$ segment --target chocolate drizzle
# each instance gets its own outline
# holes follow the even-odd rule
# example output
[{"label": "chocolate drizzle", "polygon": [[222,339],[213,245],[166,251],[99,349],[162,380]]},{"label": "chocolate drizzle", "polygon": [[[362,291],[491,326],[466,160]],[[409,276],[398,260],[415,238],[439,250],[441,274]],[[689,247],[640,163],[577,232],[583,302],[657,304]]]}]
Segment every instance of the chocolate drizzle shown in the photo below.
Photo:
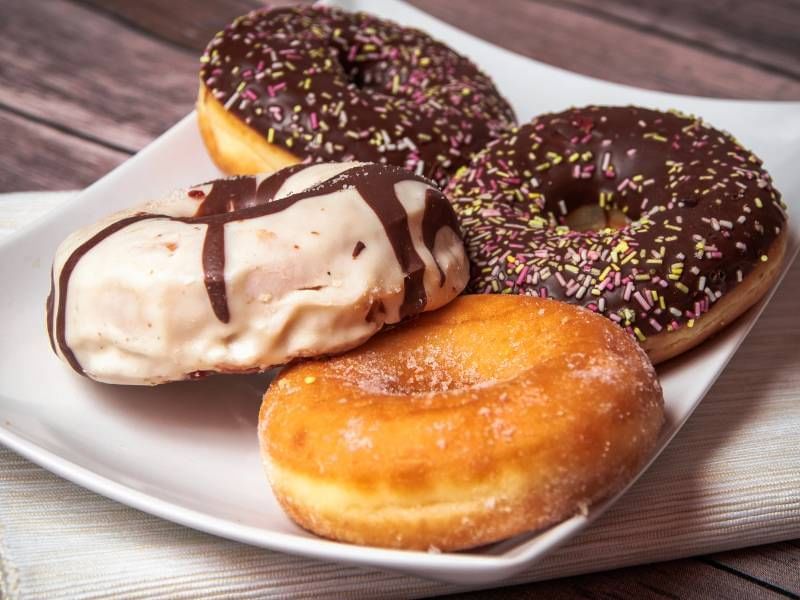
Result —
[{"label": "chocolate drizzle", "polygon": [[51,348],[55,354],[56,350],[56,346],[53,334],[52,322],[54,306],[54,295],[55,291],[54,278],[54,270],[51,265],[51,285],[46,302],[46,321],[49,340]]},{"label": "chocolate drizzle", "polygon": [[363,242],[359,240],[355,245],[353,250],[352,253],[352,258],[355,259],[359,256],[362,251],[366,248],[366,246]]},{"label": "chocolate drizzle", "polygon": [[456,214],[446,197],[439,190],[427,189],[425,197],[425,207],[422,224],[423,242],[431,254],[439,272],[440,277],[439,286],[443,286],[445,282],[445,274],[434,252],[435,240],[438,233],[443,227],[449,227],[460,238],[461,234]]},{"label": "chocolate drizzle", "polygon": [[[192,217],[176,217],[160,214],[136,214],[115,222],[96,233],[74,250],[63,265],[58,278],[57,312],[53,324],[54,284],[48,299],[48,332],[71,367],[82,375],[83,370],[66,341],[66,311],[69,280],[75,268],[83,256],[111,235],[137,222],[159,219],[207,226],[202,259],[205,284],[211,306],[218,319],[226,324],[230,318],[224,280],[225,250],[224,226],[230,222],[256,218],[280,212],[304,200],[351,188],[355,189],[380,220],[404,275],[404,297],[399,311],[401,319],[416,315],[424,309],[427,299],[423,280],[425,265],[413,246],[406,212],[396,194],[395,185],[402,181],[415,180],[431,186],[429,181],[399,168],[381,165],[359,165],[306,190],[275,200],[274,196],[289,177],[303,169],[304,165],[296,165],[266,178],[256,189],[255,177],[239,177],[211,182],[212,188]],[[430,205],[426,200],[426,215],[423,219],[429,229],[435,229],[435,215],[446,215],[436,199]],[[427,216],[429,206],[433,206],[431,216]]]},{"label": "chocolate drizzle", "polygon": [[[79,373],[84,374],[83,369],[70,348],[66,342],[66,313],[68,284],[73,271],[82,257],[101,242],[113,234],[135,223],[155,217],[145,214],[137,214],[117,221],[101,230],[77,247],[68,258],[61,269],[58,282],[58,303],[55,320],[55,340],[64,357],[73,369]],[[50,332],[51,339],[53,336],[52,330]],[[49,321],[49,325],[53,322]]]}]

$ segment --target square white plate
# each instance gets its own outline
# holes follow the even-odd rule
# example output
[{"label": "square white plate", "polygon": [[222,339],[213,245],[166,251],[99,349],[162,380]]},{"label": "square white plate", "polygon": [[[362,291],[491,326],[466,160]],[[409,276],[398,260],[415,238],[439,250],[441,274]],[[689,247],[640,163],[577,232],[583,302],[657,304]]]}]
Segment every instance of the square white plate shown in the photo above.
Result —
[{"label": "square white plate", "polygon": [[[580,531],[609,506],[615,499],[539,534],[524,536],[471,552],[436,554],[367,548],[321,540],[295,527],[279,509],[262,474],[255,431],[258,405],[270,376],[227,377],[148,388],[105,386],[77,376],[51,354],[44,327],[44,303],[49,285],[49,268],[56,246],[69,232],[104,215],[176,188],[212,178],[218,174],[201,142],[192,113],[140,153],[86,190],[81,196],[0,245],[0,441],[43,467],[101,494],[178,523],[246,543],[320,559],[390,569],[462,584],[478,584],[501,580],[522,569]],[[797,254],[800,238],[800,168],[800,103],[722,101],[657,93],[602,82],[546,66],[474,38],[401,3],[390,0],[378,3],[357,0],[336,2],[350,9],[363,9],[425,30],[472,58],[490,73],[523,122],[538,113],[588,103],[637,104],[659,108],[676,108],[701,115],[715,125],[732,131],[764,159],[790,206],[790,236],[787,265]],[[715,339],[659,370],[666,401],[667,421],[659,448],[659,453],[686,420],[741,343],[767,300]]]}]

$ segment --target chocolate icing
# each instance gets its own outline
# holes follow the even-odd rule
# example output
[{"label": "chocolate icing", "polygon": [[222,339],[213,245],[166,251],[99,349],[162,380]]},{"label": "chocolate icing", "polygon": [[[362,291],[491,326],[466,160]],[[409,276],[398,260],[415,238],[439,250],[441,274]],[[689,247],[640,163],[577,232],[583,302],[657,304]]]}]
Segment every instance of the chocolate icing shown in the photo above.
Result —
[{"label": "chocolate icing", "polygon": [[[469,289],[474,292],[535,294],[572,302],[606,314],[640,338],[692,324],[722,295],[737,285],[759,262],[768,260],[768,251],[785,224],[785,206],[760,160],[729,136],[690,116],[632,107],[589,107],[544,115],[504,137],[475,158],[469,169],[455,177],[446,192],[457,212],[473,268]],[[578,232],[565,227],[565,216],[578,207],[592,203],[625,213],[632,222],[620,229]]]},{"label": "chocolate icing", "polygon": [[[225,250],[225,224],[264,216],[282,211],[301,201],[354,187],[380,220],[404,275],[404,296],[399,311],[401,318],[407,318],[422,312],[427,301],[423,278],[425,267],[412,242],[406,213],[395,192],[395,185],[400,182],[412,180],[432,185],[429,181],[399,168],[381,165],[359,165],[304,191],[278,199],[273,198],[288,177],[306,167],[297,165],[280,171],[266,179],[256,188],[256,179],[250,176],[216,180],[192,217],[176,217],[160,214],[139,213],[122,219],[102,229],[76,248],[64,263],[58,278],[57,310],[54,324],[52,314],[54,285],[48,298],[48,332],[70,365],[80,374],[84,371],[66,342],[66,304],[70,277],[82,257],[109,236],[137,222],[160,219],[207,226],[202,259],[205,284],[213,311],[221,322],[228,322],[230,316],[224,278]],[[436,228],[426,202],[426,214],[422,217],[428,228]],[[445,214],[435,201],[433,213]]]},{"label": "chocolate icing", "polygon": [[457,236],[461,237],[460,227],[454,210],[444,195],[439,190],[427,189],[425,199],[425,207],[422,224],[423,243],[432,255],[440,276],[439,286],[443,286],[445,282],[445,274],[434,252],[435,240],[438,233],[443,227],[449,227]]},{"label": "chocolate icing", "polygon": [[352,254],[353,259],[356,259],[360,254],[366,247],[366,246],[363,242],[359,240],[354,247]]},{"label": "chocolate icing", "polygon": [[239,18],[212,39],[202,57],[201,80],[213,97],[253,130],[302,159],[376,162],[402,166],[418,174],[425,174],[441,185],[479,149],[514,123],[514,114],[488,77],[479,71],[470,61],[424,33],[364,14],[317,6],[258,10]]}]

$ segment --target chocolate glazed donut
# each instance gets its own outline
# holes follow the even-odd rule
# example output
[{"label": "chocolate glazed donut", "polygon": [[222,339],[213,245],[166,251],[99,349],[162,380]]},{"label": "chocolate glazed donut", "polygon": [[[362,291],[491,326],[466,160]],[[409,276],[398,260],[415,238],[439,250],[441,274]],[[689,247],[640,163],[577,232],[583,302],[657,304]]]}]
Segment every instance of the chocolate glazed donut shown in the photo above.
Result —
[{"label": "chocolate glazed donut", "polygon": [[458,214],[473,267],[469,289],[474,292],[540,295],[575,303],[607,316],[636,336],[656,363],[685,351],[726,324],[758,300],[777,277],[785,244],[786,207],[759,159],[728,134],[715,129],[690,115],[631,107],[590,107],[540,116],[491,145],[456,175],[446,191]]},{"label": "chocolate glazed donut", "polygon": [[211,40],[203,56],[198,111],[201,130],[211,155],[221,168],[231,173],[262,172],[300,161],[366,161],[400,166],[434,180],[440,186],[476,152],[514,123],[514,113],[489,80],[472,62],[418,30],[405,28],[363,13],[353,13],[321,6],[308,6],[255,11],[237,19]]}]

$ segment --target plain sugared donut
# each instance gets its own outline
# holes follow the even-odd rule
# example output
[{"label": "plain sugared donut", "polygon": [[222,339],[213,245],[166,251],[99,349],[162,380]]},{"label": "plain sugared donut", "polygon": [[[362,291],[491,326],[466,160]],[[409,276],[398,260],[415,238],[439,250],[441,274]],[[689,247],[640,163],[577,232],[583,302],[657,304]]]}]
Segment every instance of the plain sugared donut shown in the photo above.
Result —
[{"label": "plain sugared donut", "polygon": [[108,383],[151,384],[196,377],[211,372],[253,372],[297,358],[342,351],[360,344],[384,326],[443,305],[461,292],[467,281],[468,265],[453,212],[445,198],[429,181],[396,167],[356,163],[330,163],[291,167],[268,176],[220,179],[177,192],[163,199],[113,216],[72,234],[56,251],[52,290],[47,303],[47,321],[53,351],[81,374]]},{"label": "plain sugared donut", "polygon": [[489,80],[472,62],[422,32],[362,13],[352,13],[322,5],[258,10],[237,19],[212,39],[203,55],[198,110],[201,132],[213,159],[225,171],[238,174],[262,172],[304,160],[323,161],[362,161],[398,165],[441,184],[502,130],[514,124],[514,113]]},{"label": "plain sugared donut", "polygon": [[473,268],[469,289],[474,292],[539,295],[582,305],[619,323],[641,342],[655,363],[690,349],[753,305],[777,279],[785,246],[785,206],[760,160],[730,136],[691,116],[632,107],[588,107],[540,116],[489,146],[455,177],[445,192],[457,211]]},{"label": "plain sugared donut", "polygon": [[653,369],[643,351],[620,328],[589,310],[528,296],[461,296],[445,307],[374,338],[360,348],[339,357],[296,364],[283,371],[266,392],[260,414],[259,433],[262,455],[275,495],[291,518],[303,527],[322,536],[353,543],[401,548],[455,550],[493,542],[523,532],[543,528],[585,510],[589,505],[621,489],[647,460],[663,422],[662,392]]}]

